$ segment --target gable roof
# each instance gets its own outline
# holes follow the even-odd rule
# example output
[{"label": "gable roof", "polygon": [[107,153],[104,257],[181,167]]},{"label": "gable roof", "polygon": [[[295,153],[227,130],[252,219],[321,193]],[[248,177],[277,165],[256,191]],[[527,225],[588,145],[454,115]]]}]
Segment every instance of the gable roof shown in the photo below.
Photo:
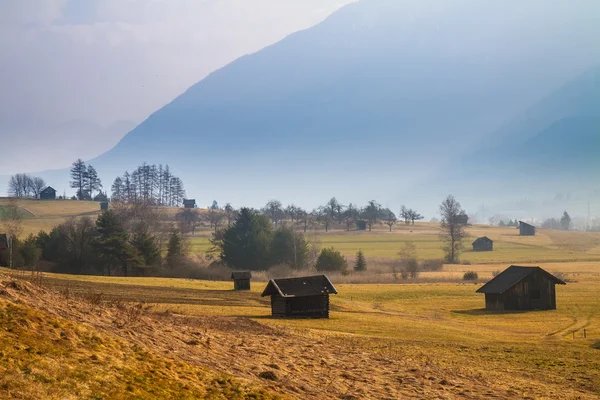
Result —
[{"label": "gable roof", "polygon": [[40,192],[41,193],[46,193],[50,191],[54,192],[55,194],[56,192],[56,190],[50,186],[47,187]]},{"label": "gable roof", "polygon": [[535,226],[530,224],[523,221],[519,221],[519,225],[520,224],[528,226],[535,228]]},{"label": "gable roof", "polygon": [[231,275],[231,279],[235,280],[240,279],[251,279],[252,276],[250,271],[233,271]]},{"label": "gable roof", "polygon": [[268,296],[278,294],[283,297],[302,297],[319,295],[328,293],[329,294],[337,294],[337,291],[326,275],[314,276],[293,278],[271,279],[267,285],[261,296]]},{"label": "gable roof", "polygon": [[565,282],[557,278],[541,268],[537,266],[531,267],[516,266],[512,265],[476,291],[478,293],[495,294],[499,294],[503,293],[531,274],[537,271],[542,273],[548,276],[548,278],[558,284],[566,284]]},{"label": "gable roof", "polygon": [[493,240],[492,240],[486,236],[482,237],[477,238],[472,244],[474,244],[472,245],[478,244],[482,242],[493,242]]}]

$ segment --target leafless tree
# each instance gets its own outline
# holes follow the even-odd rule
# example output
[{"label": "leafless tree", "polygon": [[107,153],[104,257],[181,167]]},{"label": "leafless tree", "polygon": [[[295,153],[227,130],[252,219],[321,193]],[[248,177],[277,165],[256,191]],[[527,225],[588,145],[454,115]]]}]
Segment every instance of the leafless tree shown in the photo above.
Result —
[{"label": "leafless tree", "polygon": [[42,190],[46,187],[46,183],[45,182],[42,178],[38,177],[32,177],[31,180],[31,190],[35,198],[38,199],[40,198],[40,194]]},{"label": "leafless tree", "polygon": [[215,232],[217,231],[222,222],[226,217],[225,213],[221,210],[217,209],[209,208],[207,212],[204,214],[204,218],[208,221],[211,228],[214,228]]},{"label": "leafless tree", "polygon": [[3,211],[0,215],[3,227],[7,234],[11,239],[18,239],[23,232],[23,221],[24,217],[21,209],[20,209],[18,200],[15,198],[10,198],[8,204],[4,208],[3,206]]},{"label": "leafless tree", "polygon": [[457,217],[464,214],[464,211],[458,201],[450,194],[442,203],[440,206],[441,222],[441,228],[440,237],[443,243],[443,248],[446,254],[446,261],[450,263],[454,263],[458,262],[460,253],[463,248],[463,239],[467,238],[466,227]]},{"label": "leafless tree", "polygon": [[8,192],[10,197],[22,198],[29,197],[32,192],[32,178],[27,174],[19,173],[12,176],[9,181]]},{"label": "leafless tree", "polygon": [[389,228],[389,229],[391,233],[393,226],[397,223],[397,219],[395,215],[391,210],[387,209],[386,209],[382,211],[382,217],[383,221]]}]

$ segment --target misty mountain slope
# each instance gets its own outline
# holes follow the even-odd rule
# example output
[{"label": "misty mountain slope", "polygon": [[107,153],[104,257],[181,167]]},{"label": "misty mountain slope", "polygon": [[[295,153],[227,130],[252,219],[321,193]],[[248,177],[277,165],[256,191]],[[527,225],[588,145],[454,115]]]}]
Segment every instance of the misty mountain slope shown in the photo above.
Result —
[{"label": "misty mountain slope", "polygon": [[168,164],[182,177],[191,196],[205,195],[208,203],[215,194],[234,202],[258,206],[270,198],[316,206],[315,192],[324,197],[334,195],[356,202],[375,197],[392,201],[408,201],[405,188],[433,174],[439,167],[472,150],[507,121],[577,74],[600,62],[600,47],[596,46],[600,31],[598,3],[588,0],[576,0],[567,4],[537,0],[515,2],[466,0],[447,1],[443,0],[365,0],[345,6],[319,25],[293,35],[254,54],[245,56],[218,70],[151,115],[108,152],[92,161],[106,182],[143,162]]}]

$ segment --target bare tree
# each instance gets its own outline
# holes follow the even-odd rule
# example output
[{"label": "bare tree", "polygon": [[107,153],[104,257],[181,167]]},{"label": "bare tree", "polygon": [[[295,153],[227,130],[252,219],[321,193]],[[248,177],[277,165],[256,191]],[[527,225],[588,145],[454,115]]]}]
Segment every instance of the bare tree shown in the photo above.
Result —
[{"label": "bare tree", "polygon": [[10,198],[8,204],[4,208],[3,206],[3,211],[0,215],[3,227],[7,234],[11,239],[18,239],[23,232],[23,221],[24,217],[21,209],[20,209],[18,200],[14,198]]},{"label": "bare tree", "polygon": [[42,178],[38,177],[32,177],[30,182],[31,186],[31,190],[35,198],[38,199],[40,198],[40,194],[42,190],[46,187],[46,183],[45,182]]},{"label": "bare tree", "polygon": [[277,200],[270,200],[266,205],[263,211],[265,214],[269,215],[274,225],[278,224],[284,214],[284,211],[282,207],[282,203]]},{"label": "bare tree", "polygon": [[233,206],[229,203],[226,203],[225,207],[224,208],[224,212],[227,219],[227,225],[230,226],[233,219],[234,219],[236,212],[236,211]]},{"label": "bare tree", "polygon": [[22,198],[29,197],[31,193],[32,183],[32,179],[28,174],[19,173],[12,176],[9,181],[8,192],[10,197]]},{"label": "bare tree", "polygon": [[347,230],[348,231],[350,231],[351,226],[356,223],[360,215],[360,210],[351,203],[350,203],[343,213],[343,218],[346,224]]},{"label": "bare tree", "polygon": [[446,261],[450,263],[454,263],[458,262],[460,253],[463,248],[463,241],[467,236],[465,224],[461,223],[458,217],[460,215],[464,215],[464,211],[458,201],[450,194],[442,203],[440,206],[441,222],[441,228],[440,237],[443,243],[443,248],[446,254]]},{"label": "bare tree", "polygon": [[207,213],[204,214],[205,219],[208,221],[211,228],[214,227],[215,232],[217,231],[222,222],[225,218],[226,217],[225,213],[221,210],[217,208],[218,209],[213,209],[212,207],[208,209]]},{"label": "bare tree", "polygon": [[378,222],[381,214],[381,205],[374,200],[371,200],[363,210],[362,215],[367,221],[370,232],[373,225]]},{"label": "bare tree", "polygon": [[411,224],[414,225],[416,220],[420,220],[424,219],[424,216],[423,216],[416,211],[416,210],[411,209],[407,212],[409,220],[413,223]]}]

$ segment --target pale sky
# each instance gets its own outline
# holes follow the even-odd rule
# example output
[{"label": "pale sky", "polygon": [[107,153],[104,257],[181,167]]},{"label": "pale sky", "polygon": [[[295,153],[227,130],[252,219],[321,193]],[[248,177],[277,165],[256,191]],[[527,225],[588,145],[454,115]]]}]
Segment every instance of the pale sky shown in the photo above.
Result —
[{"label": "pale sky", "polygon": [[[0,127],[19,122],[37,120],[41,123],[81,119],[105,126],[120,120],[141,121],[212,71],[245,54],[255,52],[295,31],[307,28],[319,22],[338,8],[352,0],[1,0],[0,5],[0,52],[2,59],[0,66]],[[8,133],[0,129],[0,136]]]}]

